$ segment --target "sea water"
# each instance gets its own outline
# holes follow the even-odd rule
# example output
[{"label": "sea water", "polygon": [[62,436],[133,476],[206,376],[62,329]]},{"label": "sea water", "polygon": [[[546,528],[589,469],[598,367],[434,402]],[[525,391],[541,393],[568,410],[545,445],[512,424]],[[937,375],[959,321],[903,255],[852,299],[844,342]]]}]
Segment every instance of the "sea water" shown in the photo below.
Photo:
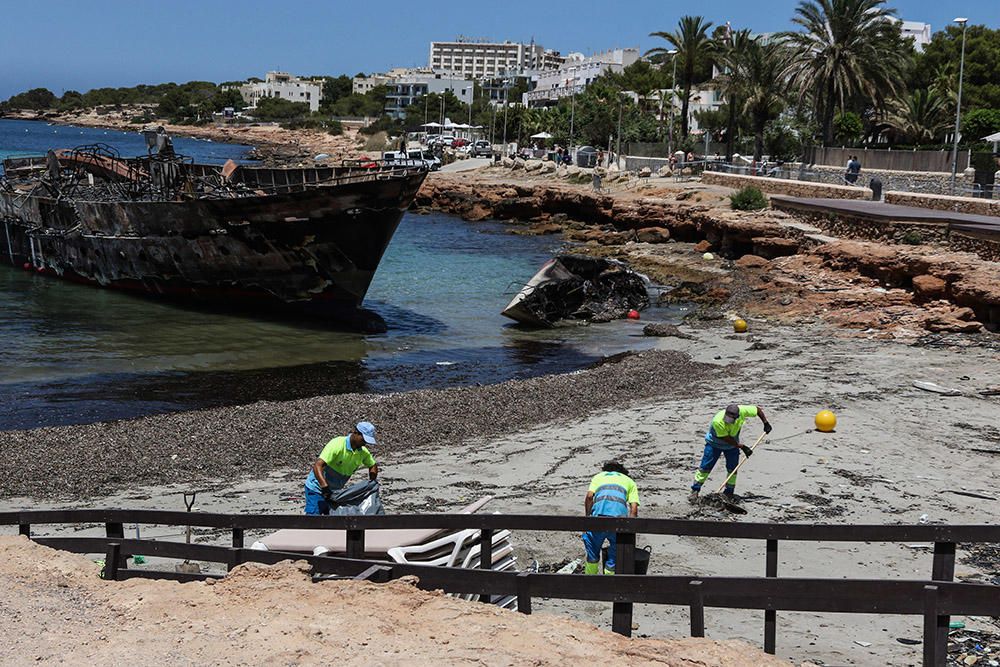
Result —
[{"label": "sea water", "polygon": [[[211,406],[352,392],[381,392],[487,383],[581,369],[610,354],[651,345],[641,334],[642,323],[624,321],[541,330],[525,329],[498,314],[513,295],[553,253],[566,249],[557,237],[513,235],[507,225],[491,221],[472,223],[444,214],[406,214],[382,261],[363,305],[379,313],[389,324],[388,333],[372,335],[335,331],[318,323],[208,310],[67,282],[0,263],[0,429],[89,422]],[[243,157],[247,148],[177,139],[178,150],[204,161]],[[137,135],[121,138],[122,155],[142,153],[145,147]],[[643,314],[646,319],[677,320],[679,310],[654,309]],[[0,143],[0,148],[31,145],[44,152],[46,144]],[[8,141],[9,122],[0,120],[0,139]],[[94,129],[79,135],[93,143]]]}]

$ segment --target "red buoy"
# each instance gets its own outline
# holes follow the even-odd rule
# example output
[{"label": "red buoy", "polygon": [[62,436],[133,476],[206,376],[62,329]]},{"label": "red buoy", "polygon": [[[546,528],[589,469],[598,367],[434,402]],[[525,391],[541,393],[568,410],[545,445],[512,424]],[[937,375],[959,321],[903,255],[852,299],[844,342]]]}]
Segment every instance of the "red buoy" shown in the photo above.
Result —
[{"label": "red buoy", "polygon": [[628,312],[627,317],[632,320],[636,320],[640,319],[640,314],[638,310],[633,309]]},{"label": "red buoy", "polygon": [[32,266],[30,262],[25,262],[23,265],[23,269],[26,271],[30,271],[32,268]]}]

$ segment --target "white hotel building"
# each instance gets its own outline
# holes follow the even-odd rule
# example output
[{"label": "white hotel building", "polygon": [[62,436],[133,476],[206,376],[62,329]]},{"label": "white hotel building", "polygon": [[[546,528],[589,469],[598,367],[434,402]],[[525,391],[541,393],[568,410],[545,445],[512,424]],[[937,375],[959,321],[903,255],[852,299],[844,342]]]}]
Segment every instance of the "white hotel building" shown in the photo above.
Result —
[{"label": "white hotel building", "polygon": [[558,52],[544,49],[541,45],[510,42],[469,41],[461,38],[457,41],[445,42],[434,41],[430,43],[428,67],[434,71],[450,73],[458,78],[473,79],[497,78],[512,73],[547,70],[558,68],[565,60]]},{"label": "white hotel building", "polygon": [[322,81],[306,79],[301,79],[284,72],[272,71],[266,74],[265,82],[252,82],[241,85],[238,89],[245,103],[251,107],[256,107],[258,101],[264,97],[280,98],[292,102],[307,103],[311,112],[317,111],[322,97]]},{"label": "white hotel building", "polygon": [[640,56],[638,48],[617,48],[586,57],[578,53],[568,54],[563,65],[557,69],[536,75],[534,88],[523,95],[523,103],[528,106],[536,107],[553,105],[560,99],[580,92],[596,78],[608,71],[619,73],[625,68],[639,60]]}]

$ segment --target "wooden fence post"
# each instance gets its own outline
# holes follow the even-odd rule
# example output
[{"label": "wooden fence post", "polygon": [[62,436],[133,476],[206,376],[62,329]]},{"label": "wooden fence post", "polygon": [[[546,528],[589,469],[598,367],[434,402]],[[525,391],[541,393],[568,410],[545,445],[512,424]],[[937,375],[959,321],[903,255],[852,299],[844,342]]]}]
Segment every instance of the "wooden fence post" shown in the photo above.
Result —
[{"label": "wooden fence post", "polygon": [[121,545],[116,542],[108,542],[107,547],[104,571],[104,577],[106,580],[117,581],[118,579],[119,562],[121,557]]},{"label": "wooden fence post", "polygon": [[[934,553],[932,571],[932,580],[950,582],[954,580],[954,576],[956,552],[956,544],[952,542],[936,542],[934,546]],[[942,615],[937,618],[936,652],[935,659],[938,664],[944,665],[947,657],[947,651],[950,616]]]},{"label": "wooden fence post", "polygon": [[346,532],[346,541],[347,557],[355,559],[363,559],[365,550],[365,531],[362,529],[348,529]]},{"label": "wooden fence post", "polygon": [[704,618],[704,607],[703,582],[699,580],[694,580],[689,583],[691,591],[690,629],[692,637],[705,637]]},{"label": "wooden fence post", "polygon": [[938,586],[928,585],[924,587],[924,600],[923,667],[933,667],[946,664],[937,660],[937,652],[938,592]]},{"label": "wooden fence post", "polygon": [[[109,522],[105,524],[106,528],[106,536],[113,539],[124,540],[124,531],[123,524],[119,522]],[[120,553],[120,543],[119,546],[119,557],[116,564],[116,569],[127,569],[127,555]]]},{"label": "wooden fence post", "polygon": [[517,603],[517,608],[518,612],[528,615],[532,614],[530,587],[530,582],[531,572],[519,572],[516,579]]},{"label": "wooden fence post", "polygon": [[240,527],[236,527],[232,529],[232,548],[244,548],[244,529]]},{"label": "wooden fence post", "polygon": [[30,524],[21,523],[23,524],[19,524],[19,535],[21,535],[30,538],[31,536],[31,529]]},{"label": "wooden fence post", "polygon": [[[616,560],[615,575],[627,575],[634,574],[636,533],[618,533],[616,541]],[[612,631],[627,637],[632,637],[633,603],[629,602],[613,602]]]},{"label": "wooden fence post", "polygon": [[[776,610],[772,609],[765,609],[764,620],[764,652],[774,655],[776,652]],[[765,576],[770,578],[777,577],[778,555],[778,540],[769,538],[766,542],[766,553]]]},{"label": "wooden fence post", "polygon": [[[479,542],[480,550],[480,569],[487,570],[492,570],[493,560],[492,544],[494,531],[491,529],[482,529]],[[491,602],[491,594],[485,593],[480,595],[479,600],[481,602],[487,603]]]}]

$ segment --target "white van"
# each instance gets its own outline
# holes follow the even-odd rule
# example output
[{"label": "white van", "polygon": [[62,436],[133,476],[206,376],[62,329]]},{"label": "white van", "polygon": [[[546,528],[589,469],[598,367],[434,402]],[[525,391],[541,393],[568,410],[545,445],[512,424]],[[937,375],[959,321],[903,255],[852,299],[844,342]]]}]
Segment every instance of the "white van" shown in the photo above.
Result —
[{"label": "white van", "polygon": [[432,171],[440,169],[441,164],[439,159],[433,155],[430,151],[423,151],[416,149],[412,149],[407,152],[399,151],[387,151],[382,154],[382,160],[391,163],[397,163],[401,166],[427,166]]}]

